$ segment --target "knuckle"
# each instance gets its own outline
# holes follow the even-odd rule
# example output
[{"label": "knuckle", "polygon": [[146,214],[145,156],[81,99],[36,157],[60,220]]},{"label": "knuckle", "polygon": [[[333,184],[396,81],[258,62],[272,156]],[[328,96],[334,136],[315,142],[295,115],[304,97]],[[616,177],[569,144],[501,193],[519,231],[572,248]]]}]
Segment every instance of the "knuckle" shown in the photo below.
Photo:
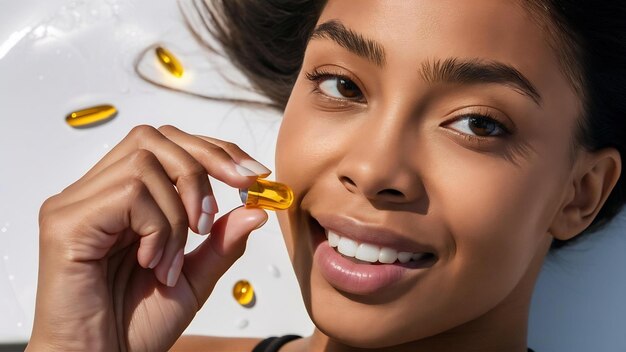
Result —
[{"label": "knuckle", "polygon": [[229,152],[239,153],[243,152],[239,147],[238,145],[232,142],[224,141],[221,144],[222,149]]},{"label": "knuckle", "polygon": [[147,235],[155,236],[157,238],[164,238],[168,237],[171,232],[171,228],[168,222],[160,218],[152,220],[154,221],[151,224],[147,225],[145,230]]},{"label": "knuckle", "polygon": [[56,214],[58,210],[61,206],[61,195],[57,194],[50,197],[43,202],[39,210],[38,221],[40,229],[46,229],[55,227],[56,220],[57,218]]},{"label": "knuckle", "polygon": [[171,227],[172,231],[179,233],[186,234],[188,231],[189,225],[187,217],[183,214],[178,214],[178,215],[174,217],[171,221]]},{"label": "knuckle", "polygon": [[145,184],[141,180],[134,178],[132,178],[126,182],[123,187],[123,191],[125,195],[125,199],[128,199],[131,203],[137,200],[143,199],[145,197],[149,196],[149,192]]},{"label": "knuckle", "polygon": [[164,135],[168,135],[178,130],[177,128],[171,125],[163,125],[159,127],[158,128],[157,130]]},{"label": "knuckle", "polygon": [[131,169],[135,169],[138,166],[145,168],[147,167],[154,166],[158,161],[155,155],[151,152],[145,149],[138,149],[134,151],[129,155],[129,164],[131,165]]},{"label": "knuckle", "polygon": [[128,135],[131,138],[140,140],[146,138],[150,138],[151,136],[155,136],[156,134],[160,134],[153,126],[147,125],[143,124],[145,125],[139,125],[132,128]]},{"label": "knuckle", "polygon": [[205,179],[207,179],[207,173],[203,166],[198,163],[190,163],[185,166],[181,173],[179,177],[179,182],[188,183],[191,179],[194,183],[201,182]]},{"label": "knuckle", "polygon": [[55,207],[56,203],[57,203],[58,195],[53,195],[47,199],[43,202],[40,208],[39,213],[40,218],[46,215],[52,211]]},{"label": "knuckle", "polygon": [[231,159],[228,153],[222,148],[217,146],[214,146],[210,148],[204,148],[199,151],[200,153],[201,158],[208,161],[218,160],[226,161],[230,159]]}]

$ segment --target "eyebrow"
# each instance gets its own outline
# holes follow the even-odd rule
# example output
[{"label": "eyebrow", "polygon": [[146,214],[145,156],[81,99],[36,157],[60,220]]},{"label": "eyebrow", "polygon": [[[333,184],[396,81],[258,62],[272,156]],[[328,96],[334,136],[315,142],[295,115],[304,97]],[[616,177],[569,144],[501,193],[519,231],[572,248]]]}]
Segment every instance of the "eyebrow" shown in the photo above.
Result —
[{"label": "eyebrow", "polygon": [[505,85],[510,87],[519,93],[530,97],[537,105],[541,105],[542,98],[538,91],[534,86],[523,74],[513,67],[496,61],[485,61],[477,59],[463,60],[456,58],[449,58],[443,61],[440,60],[428,61],[422,64],[421,74],[424,80],[431,83],[439,82],[469,84],[482,84],[493,83]]},{"label": "eyebrow", "polygon": [[312,33],[310,40],[317,39],[330,39],[351,52],[359,56],[367,59],[380,67],[384,66],[386,61],[385,56],[385,52],[383,46],[373,40],[366,38],[350,29],[346,28],[342,23],[337,20],[330,20],[317,26]]},{"label": "eyebrow", "polygon": [[[519,71],[512,66],[496,61],[488,61],[477,59],[469,59],[449,58],[444,60],[428,61],[422,64],[421,75],[426,82],[433,83],[439,82],[469,84],[485,84],[494,83],[507,86],[532,99],[537,105],[541,105],[542,98],[538,91],[531,82]],[[319,39],[329,39],[358,56],[365,58],[381,68],[386,64],[385,51],[383,45],[356,32],[346,27],[338,20],[330,20],[317,26],[312,33],[310,40]]]}]

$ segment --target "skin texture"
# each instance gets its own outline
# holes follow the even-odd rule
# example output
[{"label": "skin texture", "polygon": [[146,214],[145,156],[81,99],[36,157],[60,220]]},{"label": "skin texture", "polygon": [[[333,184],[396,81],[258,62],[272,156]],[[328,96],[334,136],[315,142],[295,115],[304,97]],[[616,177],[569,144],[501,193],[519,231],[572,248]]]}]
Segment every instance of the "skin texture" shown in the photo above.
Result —
[{"label": "skin texture", "polygon": [[[487,0],[359,0],[359,7],[352,1],[333,0],[325,8],[318,24],[331,21],[378,43],[379,60],[374,63],[324,35],[315,35],[308,45],[302,69],[285,112],[277,147],[277,179],[292,186],[296,196],[293,208],[278,215],[307,309],[317,327],[312,336],[289,343],[281,351],[358,351],[366,347],[376,351],[525,351],[527,317],[531,293],[541,264],[553,238],[566,239],[575,236],[591,223],[618,179],[622,159],[614,148],[591,152],[569,148],[581,103],[566,79],[540,25],[515,1]],[[235,188],[245,188],[268,171],[233,144],[207,137],[190,135],[173,127],[138,126],[82,178],[45,202],[40,211],[40,267],[34,328],[28,350],[37,351],[157,351],[170,349],[210,294],[219,277],[244,253],[246,237],[268,219],[263,210],[237,208],[214,222],[210,236],[198,249],[181,257],[188,230],[207,232],[206,218],[214,219],[217,204],[205,209],[203,199],[212,194],[207,174]],[[419,269],[408,269],[398,280],[368,291],[328,279],[319,258],[326,243],[318,221],[331,216],[378,228],[371,241],[392,237],[397,249],[417,243],[437,259]],[[436,63],[450,59],[490,68],[509,66],[526,80],[496,79],[477,80],[438,79]],[[173,350],[249,350],[258,340],[190,337],[179,341]],[[483,115],[481,122],[497,120],[496,129],[470,127],[468,114]],[[467,134],[490,131],[480,142]],[[337,84],[339,75],[355,84]]]},{"label": "skin texture", "polygon": [[[580,101],[565,78],[552,49],[537,22],[516,2],[487,0],[455,1],[362,1],[358,7],[347,1],[330,1],[317,24],[335,20],[356,33],[380,43],[385,53],[384,63],[377,64],[350,51],[329,38],[312,38],[307,48],[302,69],[286,109],[278,141],[276,158],[278,179],[294,187],[297,206],[278,216],[303,294],[306,307],[317,327],[312,337],[291,343],[293,350],[332,351],[359,350],[347,347],[390,348],[395,351],[525,351],[528,305],[539,269],[553,237],[566,238],[576,235],[590,223],[618,178],[620,158],[614,149],[592,154],[577,150],[573,164],[570,159],[570,142],[576,119],[580,116]],[[321,228],[314,221],[331,213],[362,223],[395,230],[404,237],[433,247],[438,259],[431,268],[410,272],[400,281],[369,295],[352,294],[328,282],[322,273],[311,238],[319,235]],[[514,67],[530,81],[541,97],[539,103],[508,85],[426,81],[422,69],[426,64],[451,58],[502,63]],[[464,114],[476,112],[494,117],[513,133],[489,137],[480,144],[463,138],[458,132],[470,133]],[[363,99],[350,100],[338,90],[334,74],[346,77],[357,85]],[[331,75],[314,83],[305,76],[317,69]]]}]

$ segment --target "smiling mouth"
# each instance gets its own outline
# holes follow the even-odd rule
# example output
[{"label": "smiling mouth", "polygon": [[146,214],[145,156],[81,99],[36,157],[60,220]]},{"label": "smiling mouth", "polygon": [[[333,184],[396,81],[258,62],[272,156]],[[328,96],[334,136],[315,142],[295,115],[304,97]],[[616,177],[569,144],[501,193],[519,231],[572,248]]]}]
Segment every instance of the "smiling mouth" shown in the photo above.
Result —
[{"label": "smiling mouth", "polygon": [[329,246],[344,257],[358,264],[368,264],[372,265],[389,264],[393,264],[405,266],[411,268],[420,268],[430,266],[437,260],[433,253],[425,252],[408,252],[363,242],[356,241],[347,237],[342,236],[331,230],[324,229],[328,242]]}]

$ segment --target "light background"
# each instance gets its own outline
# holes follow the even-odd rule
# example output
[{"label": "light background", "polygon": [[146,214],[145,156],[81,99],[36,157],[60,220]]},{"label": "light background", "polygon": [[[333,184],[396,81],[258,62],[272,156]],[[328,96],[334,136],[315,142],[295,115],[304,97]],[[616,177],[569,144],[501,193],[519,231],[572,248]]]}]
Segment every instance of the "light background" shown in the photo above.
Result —
[{"label": "light background", "polygon": [[[225,83],[218,71],[236,80],[241,78],[226,63],[202,50],[190,35],[175,1],[135,0],[24,0],[16,1],[0,0],[0,343],[27,341],[32,325],[36,284],[38,241],[37,213],[43,200],[75,181],[137,124],[172,124],[190,133],[207,135],[234,142],[267,166],[273,168],[273,156],[280,115],[272,111],[216,102],[160,88],[139,78],[133,67],[143,50],[156,43],[162,43],[177,53],[188,69],[188,79],[173,83],[154,63],[153,57],[144,57],[146,73],[163,83],[197,93],[230,97],[256,97]],[[591,240],[549,256],[539,280],[531,311],[529,345],[539,352],[556,351],[626,351],[626,213],[622,212],[607,229]],[[212,296],[188,329],[188,333],[230,336],[264,336],[289,333],[309,334],[313,327],[305,312],[274,215],[266,226],[251,236],[247,252],[219,282]],[[121,112],[112,122],[90,129],[76,130],[65,124],[64,117],[73,110],[103,103],[114,104]],[[231,287],[239,279],[248,279],[257,289],[257,303],[252,309],[239,306],[231,296]],[[222,214],[238,205],[237,191],[213,181]],[[191,234],[188,249],[200,240]]]}]

